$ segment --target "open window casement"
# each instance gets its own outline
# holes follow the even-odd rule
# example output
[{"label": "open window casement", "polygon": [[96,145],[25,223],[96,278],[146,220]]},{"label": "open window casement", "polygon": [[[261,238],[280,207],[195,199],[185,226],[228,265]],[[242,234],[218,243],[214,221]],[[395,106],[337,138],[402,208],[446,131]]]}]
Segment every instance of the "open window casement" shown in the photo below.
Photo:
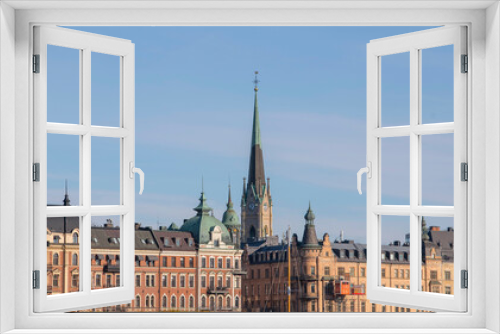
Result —
[{"label": "open window casement", "polygon": [[[135,213],[134,172],[139,172],[134,166],[134,45],[130,41],[54,27],[36,26],[34,30],[33,78],[34,102],[34,261],[34,312],[79,310],[108,305],[128,303],[134,298],[134,217]],[[114,127],[94,125],[93,118],[99,116],[91,107],[92,92],[91,81],[93,58],[101,55],[115,57],[117,66],[116,85],[116,123]],[[74,153],[78,162],[73,171],[79,181],[79,198],[72,197],[71,205],[47,205],[48,184],[47,178],[52,176],[47,165],[61,164]],[[107,203],[105,198],[96,204],[93,197],[91,177],[97,173],[102,166],[97,159],[91,162],[92,152],[100,148],[103,139],[116,142],[115,151],[109,154],[112,164],[116,166],[117,200]],[[54,48],[75,54],[75,94],[69,97],[65,92],[50,91],[49,78],[53,78],[64,64],[48,60]],[[64,105],[63,101],[70,98],[75,110],[64,110],[62,114],[66,115],[75,112],[75,122],[60,123],[50,122],[47,116],[51,108]],[[113,235],[94,237],[91,228],[93,217],[115,217]],[[114,244],[114,256],[99,254],[99,245],[106,242]],[[105,271],[96,273],[91,270],[96,261],[106,261]],[[48,156],[48,145],[57,144],[50,149],[63,158],[56,161]],[[60,144],[76,143],[69,152],[59,151]],[[70,290],[62,291],[58,289],[62,286],[71,286]],[[68,175],[57,175],[63,180]],[[48,105],[49,90],[51,101]],[[60,284],[64,280],[69,284]]]},{"label": "open window casement", "polygon": [[[462,274],[467,268],[466,256],[467,246],[466,226],[467,222],[467,184],[466,180],[467,146],[467,61],[466,27],[453,26],[433,29],[371,41],[367,46],[367,168],[361,171],[367,172],[367,251],[368,269],[367,296],[370,302],[425,310],[444,311],[466,311],[466,289],[462,287]],[[433,51],[443,47],[451,48],[449,60],[451,102],[449,122],[430,122],[428,117],[423,122],[422,93],[430,82],[421,80],[423,64],[433,63]],[[449,206],[423,205],[430,203],[422,201],[422,182],[428,174],[422,174],[423,156],[427,156],[429,138],[445,135],[451,135],[449,175],[453,175]],[[384,126],[384,108],[389,108],[383,99],[392,88],[397,91],[397,87],[383,87],[385,58],[406,54],[406,67],[409,72],[409,82],[408,107],[397,110],[396,114],[409,113],[408,120],[397,126]],[[386,221],[405,224],[404,230],[410,232],[408,250],[404,260],[410,263],[410,287],[397,286],[396,257],[402,255],[394,252],[383,242],[382,227]],[[400,183],[403,188],[406,181],[410,194],[404,193],[409,203],[402,203],[393,197],[382,200],[383,193],[382,174],[398,174],[397,166],[391,165],[393,161],[381,161],[394,146],[382,144],[398,139],[403,149],[391,155],[410,160],[402,164],[410,169],[403,174],[407,177]],[[443,219],[453,220],[452,238],[443,245],[443,240],[428,240],[438,234],[422,230],[422,220]],[[441,162],[437,159],[429,163],[438,171]],[[429,110],[436,101],[427,99],[425,107]],[[449,286],[445,287],[438,280],[449,279]],[[434,258],[439,258],[440,262],[433,263]]]}]

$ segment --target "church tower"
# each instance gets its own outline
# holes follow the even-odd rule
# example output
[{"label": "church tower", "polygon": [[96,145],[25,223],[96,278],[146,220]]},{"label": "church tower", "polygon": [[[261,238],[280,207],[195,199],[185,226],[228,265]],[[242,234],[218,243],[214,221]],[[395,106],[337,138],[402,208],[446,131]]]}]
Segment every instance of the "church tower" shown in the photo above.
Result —
[{"label": "church tower", "polygon": [[255,91],[252,139],[251,144],[250,159],[248,175],[248,182],[244,177],[243,182],[243,191],[241,203],[241,230],[242,234],[241,241],[245,243],[262,239],[268,236],[272,236],[272,202],[270,188],[270,179],[268,178],[266,183],[264,166],[264,162],[261,139],[258,106],[258,81],[257,76],[258,72],[256,70],[254,84],[255,82],[254,93]]}]

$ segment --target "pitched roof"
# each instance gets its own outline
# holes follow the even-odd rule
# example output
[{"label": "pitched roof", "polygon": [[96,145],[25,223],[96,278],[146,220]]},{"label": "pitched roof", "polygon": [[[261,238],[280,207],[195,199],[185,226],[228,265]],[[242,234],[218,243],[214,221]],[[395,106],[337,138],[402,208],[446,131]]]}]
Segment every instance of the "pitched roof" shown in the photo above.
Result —
[{"label": "pitched roof", "polygon": [[[168,250],[191,251],[195,251],[196,247],[191,233],[187,232],[176,231],[166,230],[161,230],[159,231],[153,231],[153,234],[160,249],[163,250]],[[190,243],[190,239],[191,241],[191,246]]]}]

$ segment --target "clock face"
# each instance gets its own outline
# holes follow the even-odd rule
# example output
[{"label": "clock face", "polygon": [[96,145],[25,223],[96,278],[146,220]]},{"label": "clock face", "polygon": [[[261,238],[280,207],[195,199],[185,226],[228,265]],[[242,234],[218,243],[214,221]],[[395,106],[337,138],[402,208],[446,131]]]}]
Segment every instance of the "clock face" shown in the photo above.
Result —
[{"label": "clock face", "polygon": [[249,206],[249,208],[252,212],[255,208],[255,204],[254,203],[250,203]]}]

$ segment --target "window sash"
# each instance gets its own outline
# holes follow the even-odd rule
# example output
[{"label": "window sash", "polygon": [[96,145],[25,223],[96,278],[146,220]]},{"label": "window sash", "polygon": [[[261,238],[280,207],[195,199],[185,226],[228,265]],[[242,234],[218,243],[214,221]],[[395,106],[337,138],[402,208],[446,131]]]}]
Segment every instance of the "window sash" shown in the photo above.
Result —
[{"label": "window sash", "polygon": [[[63,311],[90,308],[100,305],[126,303],[134,298],[134,220],[135,211],[134,180],[129,177],[129,162],[134,163],[134,46],[130,41],[60,28],[37,26],[34,30],[34,54],[40,54],[40,72],[33,75],[34,91],[34,161],[40,163],[40,181],[34,183],[34,241],[35,245],[34,260],[34,270],[40,270],[40,289],[34,290],[34,312]],[[80,257],[79,292],[47,295],[47,275],[46,222],[48,217],[73,217],[80,217]],[[47,45],[53,45],[80,50],[80,123],[76,124],[47,123]],[[47,137],[48,133],[76,135],[80,136],[80,204],[75,206],[47,207]],[[92,290],[91,273],[91,215],[108,216],[121,215],[120,231],[122,243],[119,257],[130,261],[120,261],[120,271],[123,277],[122,286],[111,289]],[[120,128],[93,126],[90,119],[91,65],[91,52],[120,56],[121,124]],[[121,205],[91,205],[91,136],[121,138]]]},{"label": "window sash", "polygon": [[[467,182],[460,181],[460,164],[467,161],[467,129],[466,125],[467,109],[467,75],[460,74],[461,54],[467,54],[466,41],[466,27],[453,26],[433,29],[371,41],[367,46],[367,160],[371,170],[372,177],[367,179],[367,262],[369,267],[367,282],[367,298],[375,303],[431,310],[466,311],[466,303],[467,289],[461,289],[460,279],[454,281],[454,296],[419,291],[421,276],[421,236],[419,216],[454,217],[454,269],[455,277],[460,277],[460,271],[467,268],[466,256],[467,248],[466,228],[467,210]],[[420,92],[420,50],[446,45],[454,45],[454,123],[419,124]],[[454,206],[421,206],[420,147],[419,135],[439,134],[454,133]],[[381,56],[400,53],[410,51],[410,122],[409,126],[381,127],[380,96]],[[381,243],[381,215],[410,216],[410,253],[414,254],[410,262],[410,290],[386,288],[380,285],[380,278],[384,271],[381,267],[382,258]],[[410,138],[410,205],[380,205],[380,148],[381,138],[406,136]]]}]

